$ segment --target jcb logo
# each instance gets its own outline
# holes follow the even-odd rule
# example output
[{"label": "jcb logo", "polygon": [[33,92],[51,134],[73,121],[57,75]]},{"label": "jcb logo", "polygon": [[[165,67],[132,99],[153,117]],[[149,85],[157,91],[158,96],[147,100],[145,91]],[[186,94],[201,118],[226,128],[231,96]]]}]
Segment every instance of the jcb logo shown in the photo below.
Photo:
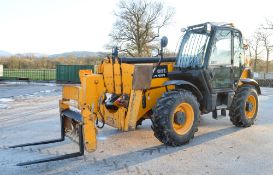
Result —
[{"label": "jcb logo", "polygon": [[167,70],[167,65],[161,65],[163,66],[159,66],[156,71],[155,73],[154,71],[153,78],[163,78],[167,77],[168,69]]}]

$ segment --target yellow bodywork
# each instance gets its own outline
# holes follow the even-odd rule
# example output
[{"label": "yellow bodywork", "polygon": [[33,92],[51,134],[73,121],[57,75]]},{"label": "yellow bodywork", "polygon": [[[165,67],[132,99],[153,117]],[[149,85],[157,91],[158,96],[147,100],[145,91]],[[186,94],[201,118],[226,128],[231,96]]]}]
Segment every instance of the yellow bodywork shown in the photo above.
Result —
[{"label": "yellow bodywork", "polygon": [[245,79],[251,77],[250,74],[250,69],[251,68],[247,67],[245,68],[244,68],[241,74],[240,79],[238,83],[238,85],[239,87],[243,85],[243,82],[240,80]]},{"label": "yellow bodywork", "polygon": [[[119,63],[115,60],[114,64],[111,59],[105,59],[97,68],[96,73],[92,73],[91,71],[81,70],[79,74],[80,76],[81,86],[64,85],[63,90],[62,98],[60,101],[60,112],[68,109],[77,110],[82,115],[83,123],[82,122],[84,135],[85,149],[90,152],[96,150],[96,129],[95,125],[96,119],[108,125],[123,131],[134,130],[136,127],[138,121],[149,116],[152,109],[155,105],[157,100],[166,90],[166,87],[162,84],[170,79],[166,78],[152,78],[148,89],[133,89],[133,76],[136,64]],[[128,106],[119,106],[117,110],[108,109],[104,103],[106,93],[121,95],[127,95],[129,98]],[[167,65],[168,72],[173,71],[173,63],[162,63],[162,65]],[[143,100],[144,96],[146,100],[145,106],[143,106]],[[175,87],[170,86],[167,88],[171,89]],[[153,67],[153,64],[145,64]]]},{"label": "yellow bodywork", "polygon": [[[149,73],[145,72],[139,72],[141,67],[151,69],[156,66],[153,64],[136,64],[118,63],[118,61],[112,62],[112,60],[106,58],[101,64],[97,66],[96,73],[92,73],[92,71],[82,70],[79,73],[81,84],[80,86],[64,85],[63,90],[62,98],[60,101],[60,112],[69,109],[78,111],[82,117],[82,121],[84,137],[85,149],[90,152],[96,150],[96,135],[97,131],[95,122],[99,121],[113,127],[123,131],[135,130],[137,122],[149,117],[153,108],[155,105],[158,98],[168,89],[174,89],[173,85],[166,87],[162,84],[170,79],[165,77],[161,78],[152,78],[152,72]],[[128,97],[128,105],[120,106],[116,104],[116,109],[110,109],[105,105],[106,94],[114,94],[120,97],[124,95]],[[247,67],[241,74],[241,79],[249,78],[249,71]],[[161,63],[167,67],[167,72],[173,71],[173,62],[168,63]],[[243,84],[240,80],[237,85],[240,86]],[[145,82],[138,82],[138,80],[142,80]],[[135,77],[140,76],[140,79]]]}]

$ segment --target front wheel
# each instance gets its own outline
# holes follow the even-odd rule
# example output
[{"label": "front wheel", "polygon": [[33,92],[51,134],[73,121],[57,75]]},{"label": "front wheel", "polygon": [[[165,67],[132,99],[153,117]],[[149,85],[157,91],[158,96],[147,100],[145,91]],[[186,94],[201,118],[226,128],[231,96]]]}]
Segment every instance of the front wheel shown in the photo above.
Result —
[{"label": "front wheel", "polygon": [[252,125],[253,125],[257,115],[258,109],[258,96],[256,90],[253,86],[247,85],[240,87],[236,92],[229,113],[231,122],[236,126],[240,127],[248,127]]},{"label": "front wheel", "polygon": [[151,117],[152,121],[152,127],[155,136],[158,140],[167,145],[176,146],[182,145],[188,142],[194,135],[195,131],[197,131],[197,127],[199,119],[200,114],[199,105],[195,96],[189,91],[182,90],[180,91],[171,91],[164,93],[160,99],[158,100],[154,110],[154,115]]}]

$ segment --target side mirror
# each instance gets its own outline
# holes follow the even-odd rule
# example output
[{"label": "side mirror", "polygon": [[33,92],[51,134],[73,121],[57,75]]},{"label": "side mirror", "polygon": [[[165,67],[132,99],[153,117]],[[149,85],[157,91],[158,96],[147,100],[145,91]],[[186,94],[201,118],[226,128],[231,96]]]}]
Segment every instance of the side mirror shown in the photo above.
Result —
[{"label": "side mirror", "polygon": [[152,49],[151,54],[152,57],[157,57],[159,54],[159,50],[157,49]]},{"label": "side mirror", "polygon": [[243,48],[244,50],[248,50],[249,46],[248,44],[243,44]]},{"label": "side mirror", "polygon": [[161,44],[161,48],[163,48],[167,46],[168,44],[168,38],[165,36],[164,35],[161,39],[161,43],[159,44]]},{"label": "side mirror", "polygon": [[154,69],[153,73],[155,73],[160,65],[163,59],[163,48],[167,46],[168,42],[168,38],[165,36],[164,35],[161,39],[161,43],[160,41],[161,48],[159,52],[160,58],[155,69]]}]

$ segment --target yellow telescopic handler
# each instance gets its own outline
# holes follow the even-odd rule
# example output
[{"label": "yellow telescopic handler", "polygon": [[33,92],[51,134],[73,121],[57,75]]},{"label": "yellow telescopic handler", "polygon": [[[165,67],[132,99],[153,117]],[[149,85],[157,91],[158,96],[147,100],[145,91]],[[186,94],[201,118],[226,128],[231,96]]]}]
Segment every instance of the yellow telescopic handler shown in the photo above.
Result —
[{"label": "yellow telescopic handler", "polygon": [[16,165],[21,166],[65,159],[84,155],[84,151],[91,152],[96,150],[97,141],[96,136],[99,128],[108,125],[123,131],[135,130],[137,126],[145,119],[151,119],[152,123],[151,127],[156,138],[164,144],[172,146],[179,146],[189,142],[193,138],[199,123],[200,115],[212,112],[212,117],[216,119],[221,116],[225,116],[228,109],[231,122],[238,127],[248,127],[254,124],[258,109],[258,96],[261,92],[259,85],[253,78],[253,74],[244,56],[245,44],[244,46],[241,32],[230,23],[214,23],[209,22],[187,27],[181,41],[179,51],[175,58],[163,58],[163,48],[166,47],[168,41],[166,37],[161,38],[161,49],[157,57],[147,58],[119,58],[117,49],[114,50],[112,56],[104,59],[96,68],[95,73],[88,70],[81,70],[79,73],[81,84],[77,86],[67,85],[63,86],[62,97],[59,102],[61,133],[61,139],[11,146],[12,148],[17,147],[30,146],[64,141],[66,136],[77,142],[79,146],[79,152],[49,158],[25,162]]}]

